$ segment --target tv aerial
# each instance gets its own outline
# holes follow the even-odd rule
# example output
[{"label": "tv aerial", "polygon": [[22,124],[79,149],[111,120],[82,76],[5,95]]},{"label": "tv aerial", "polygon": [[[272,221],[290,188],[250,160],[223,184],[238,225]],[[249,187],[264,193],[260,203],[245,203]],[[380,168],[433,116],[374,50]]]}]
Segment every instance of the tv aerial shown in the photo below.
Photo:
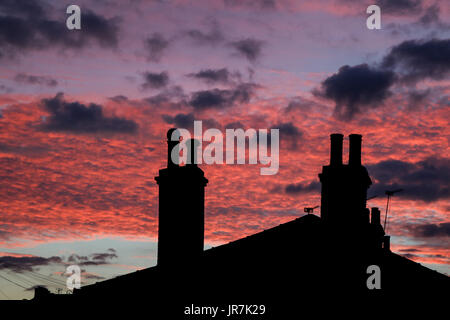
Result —
[{"label": "tv aerial", "polygon": [[386,212],[385,214],[384,229],[386,233],[386,227],[388,214],[390,198],[396,193],[403,191],[403,189],[396,189],[396,190],[389,191],[391,190],[386,190],[385,193],[387,195],[387,199]]},{"label": "tv aerial", "polygon": [[316,207],[306,207],[304,208],[304,212],[308,214],[312,214],[315,208],[316,209],[320,207],[318,206],[314,206]]}]

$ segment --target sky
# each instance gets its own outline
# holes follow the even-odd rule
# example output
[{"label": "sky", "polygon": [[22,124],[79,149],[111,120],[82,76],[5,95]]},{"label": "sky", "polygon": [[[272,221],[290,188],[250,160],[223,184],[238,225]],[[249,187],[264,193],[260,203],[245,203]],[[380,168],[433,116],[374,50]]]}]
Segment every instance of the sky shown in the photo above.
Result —
[{"label": "sky", "polygon": [[[385,190],[395,188],[405,189],[392,198],[388,227],[393,251],[442,273],[450,274],[450,190],[449,126],[450,112],[450,4],[445,1],[406,0],[392,1],[317,0],[313,1],[275,0],[175,0],[73,1],[81,10],[81,30],[67,30],[66,3],[60,1],[2,0],[0,4],[0,299],[31,299],[35,285],[45,285],[53,292],[64,287],[66,266],[77,263],[82,269],[82,283],[87,284],[155,265],[156,261],[158,188],[154,178],[166,164],[166,132],[170,127],[192,128],[193,120],[202,120],[204,128],[280,129],[280,169],[276,175],[261,176],[260,165],[201,165],[209,182],[206,189],[205,232],[206,248],[223,244],[297,218],[304,214],[303,208],[320,204],[320,188],[318,174],[329,159],[329,133],[344,133],[344,162],[347,156],[349,133],[363,134],[363,163],[368,169],[374,185],[368,190],[368,207],[379,207],[383,213],[386,206]],[[381,30],[368,30],[366,8],[373,2],[381,7]]]}]

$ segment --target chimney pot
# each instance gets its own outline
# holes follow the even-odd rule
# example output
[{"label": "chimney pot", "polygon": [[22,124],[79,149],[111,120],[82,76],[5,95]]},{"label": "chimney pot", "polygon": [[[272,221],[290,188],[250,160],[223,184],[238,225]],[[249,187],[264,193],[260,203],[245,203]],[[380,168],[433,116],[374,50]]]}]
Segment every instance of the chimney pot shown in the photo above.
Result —
[{"label": "chimney pot", "polygon": [[358,134],[351,134],[349,137],[349,165],[352,166],[360,166],[361,164],[361,152],[362,136]]},{"label": "chimney pot", "polygon": [[379,208],[375,207],[371,208],[371,224],[376,225],[380,225],[380,212]]},{"label": "chimney pot", "polygon": [[330,151],[330,165],[333,166],[338,166],[342,165],[343,135],[338,133],[336,133],[330,135],[331,144]]}]

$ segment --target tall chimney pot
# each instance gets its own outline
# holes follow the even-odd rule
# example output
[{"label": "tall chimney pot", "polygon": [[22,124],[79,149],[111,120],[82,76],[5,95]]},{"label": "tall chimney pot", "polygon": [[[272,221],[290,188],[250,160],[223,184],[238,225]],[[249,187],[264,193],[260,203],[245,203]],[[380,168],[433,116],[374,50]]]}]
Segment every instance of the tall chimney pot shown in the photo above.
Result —
[{"label": "tall chimney pot", "polygon": [[333,166],[338,166],[342,165],[343,141],[343,135],[341,134],[336,133],[330,135],[331,144],[330,153],[330,165]]},{"label": "tall chimney pot", "polygon": [[349,165],[352,166],[360,166],[361,164],[361,152],[362,136],[358,134],[351,134],[349,137]]}]

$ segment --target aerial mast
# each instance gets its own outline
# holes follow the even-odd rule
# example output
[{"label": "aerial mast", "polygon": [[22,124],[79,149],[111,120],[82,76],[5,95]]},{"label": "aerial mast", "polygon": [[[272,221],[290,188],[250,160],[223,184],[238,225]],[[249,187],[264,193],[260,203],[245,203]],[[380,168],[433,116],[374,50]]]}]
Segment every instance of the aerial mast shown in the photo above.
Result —
[{"label": "aerial mast", "polygon": [[316,207],[306,207],[304,208],[304,212],[308,214],[312,214],[315,208],[316,209],[320,207],[318,206],[314,206]]},{"label": "aerial mast", "polygon": [[385,193],[387,195],[387,199],[386,212],[385,214],[384,229],[386,233],[387,216],[388,217],[389,204],[391,196],[393,196],[395,193],[403,191],[403,189],[397,189],[395,190],[391,190],[393,191],[386,190]]}]

